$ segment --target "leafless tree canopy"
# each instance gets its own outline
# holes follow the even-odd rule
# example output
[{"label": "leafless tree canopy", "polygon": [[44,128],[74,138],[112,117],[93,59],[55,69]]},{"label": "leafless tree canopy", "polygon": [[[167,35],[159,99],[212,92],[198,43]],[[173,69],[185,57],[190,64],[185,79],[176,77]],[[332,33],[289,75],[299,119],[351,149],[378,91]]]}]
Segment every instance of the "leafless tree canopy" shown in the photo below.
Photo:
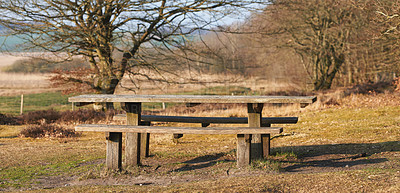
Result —
[{"label": "leafless tree canopy", "polygon": [[[135,1],[129,0],[2,0],[0,4],[0,12],[1,24],[9,28],[9,35],[18,35],[28,43],[26,48],[37,49],[44,51],[56,53],[67,53],[70,57],[78,55],[86,57],[91,66],[89,77],[82,77],[81,73],[60,73],[56,79],[66,82],[86,84],[99,93],[105,93],[112,94],[118,84],[125,74],[135,62],[129,62],[136,57],[142,48],[148,48],[154,46],[160,46],[172,50],[185,42],[186,35],[191,34],[196,30],[204,29],[227,15],[244,8],[256,8],[255,3],[263,4],[267,1],[238,0],[221,0],[217,1],[201,0],[178,1],[162,0]],[[117,60],[113,53],[121,51],[122,59]]]}]

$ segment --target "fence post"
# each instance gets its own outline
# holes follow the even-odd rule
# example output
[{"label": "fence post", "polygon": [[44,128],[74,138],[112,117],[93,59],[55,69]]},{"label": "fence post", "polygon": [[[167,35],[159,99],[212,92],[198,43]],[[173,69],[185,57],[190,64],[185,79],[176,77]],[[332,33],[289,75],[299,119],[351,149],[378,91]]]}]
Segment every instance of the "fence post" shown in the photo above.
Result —
[{"label": "fence post", "polygon": [[23,113],[23,108],[24,100],[24,96],[22,93],[21,98],[21,100],[20,111],[21,116]]}]

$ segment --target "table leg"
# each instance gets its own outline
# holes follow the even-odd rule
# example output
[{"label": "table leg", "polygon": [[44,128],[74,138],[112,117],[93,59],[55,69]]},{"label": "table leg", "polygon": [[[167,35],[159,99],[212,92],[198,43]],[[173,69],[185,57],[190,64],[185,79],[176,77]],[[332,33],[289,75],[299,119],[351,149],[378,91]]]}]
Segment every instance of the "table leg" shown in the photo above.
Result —
[{"label": "table leg", "polygon": [[[248,108],[248,123],[249,127],[261,127],[262,121],[262,115],[263,103],[249,103],[247,104]],[[252,135],[251,148],[251,154],[252,152],[251,158],[253,158],[258,159],[263,157],[263,150],[262,139],[260,134],[254,134],[256,135]]]},{"label": "table leg", "polygon": [[[140,165],[141,149],[141,139],[142,135],[139,133],[126,133],[125,159],[125,163],[127,167]],[[141,103],[122,103],[121,106],[126,112],[127,114],[127,124],[130,125],[139,125],[141,118]]]},{"label": "table leg", "polygon": [[107,132],[106,135],[107,142],[106,155],[106,167],[109,169],[117,170],[121,169],[122,157],[122,133],[118,132]]},{"label": "table leg", "polygon": [[246,134],[238,134],[237,137],[237,167],[239,168],[248,167],[251,161],[251,141],[252,135]]}]

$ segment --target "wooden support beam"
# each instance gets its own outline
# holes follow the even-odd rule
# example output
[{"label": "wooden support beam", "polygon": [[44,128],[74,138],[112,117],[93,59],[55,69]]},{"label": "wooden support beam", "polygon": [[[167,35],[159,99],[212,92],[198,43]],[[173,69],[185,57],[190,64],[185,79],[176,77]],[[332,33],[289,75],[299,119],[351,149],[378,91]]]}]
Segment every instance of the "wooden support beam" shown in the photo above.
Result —
[{"label": "wooden support beam", "polygon": [[[263,157],[264,159],[268,158],[268,157],[270,154],[270,141],[271,137],[270,139],[270,134],[262,134],[261,137],[262,142],[260,143],[262,143],[262,147]],[[265,123],[263,122],[261,126],[264,127],[271,127],[271,124],[269,123]]]},{"label": "wooden support beam", "polygon": [[[150,155],[149,149],[150,139],[150,133],[141,133],[141,149],[140,154],[141,152],[141,158],[149,157]],[[142,121],[141,120],[140,125],[145,126],[150,126],[151,124],[151,122],[146,121]]]},{"label": "wooden support beam", "polygon": [[[126,133],[125,159],[125,163],[127,167],[140,165],[141,152],[141,139],[142,135],[139,133]],[[121,103],[121,107],[127,112],[127,125],[130,125],[135,126],[139,125],[141,118],[141,103]]]},{"label": "wooden support beam", "polygon": [[[248,123],[249,127],[261,127],[262,123],[262,115],[263,103],[249,103],[247,104],[248,108]],[[259,134],[253,134],[252,137],[251,146],[252,150],[252,158],[258,159],[263,157],[263,152],[262,148],[263,148],[262,144],[261,135]]]},{"label": "wooden support beam", "polygon": [[120,132],[109,132],[107,133],[106,134],[107,143],[106,154],[106,166],[108,169],[119,170],[121,169],[122,161],[122,133]]},{"label": "wooden support beam", "polygon": [[251,141],[252,135],[250,134],[238,134],[237,137],[237,167],[240,168],[246,167],[250,164],[251,160]]},{"label": "wooden support beam", "polygon": [[263,157],[264,159],[268,158],[268,157],[270,154],[270,134],[261,134],[261,141],[262,145]]}]

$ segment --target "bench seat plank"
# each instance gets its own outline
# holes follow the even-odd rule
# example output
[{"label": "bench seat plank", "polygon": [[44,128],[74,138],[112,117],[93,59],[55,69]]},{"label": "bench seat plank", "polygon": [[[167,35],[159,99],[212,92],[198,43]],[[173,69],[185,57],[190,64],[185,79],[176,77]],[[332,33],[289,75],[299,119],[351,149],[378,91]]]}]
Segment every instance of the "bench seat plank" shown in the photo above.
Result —
[{"label": "bench seat plank", "polygon": [[[173,116],[151,115],[141,115],[141,119],[145,121],[156,122],[170,122],[193,123],[208,123],[231,124],[247,124],[248,122],[248,118],[246,117],[202,117],[180,116]],[[296,124],[298,121],[298,117],[263,117],[262,119],[262,123],[265,124]],[[122,121],[126,120],[126,114],[118,114],[114,116],[114,120]]]},{"label": "bench seat plank", "polygon": [[145,133],[174,134],[278,134],[282,132],[284,128],[278,127],[233,127],[235,128],[229,127],[173,127],[151,126],[145,126],[123,125],[110,125],[88,124],[82,124],[84,125],[79,125],[75,127],[75,131],[81,131],[104,132],[124,132],[131,133],[129,132],[138,133]]}]

